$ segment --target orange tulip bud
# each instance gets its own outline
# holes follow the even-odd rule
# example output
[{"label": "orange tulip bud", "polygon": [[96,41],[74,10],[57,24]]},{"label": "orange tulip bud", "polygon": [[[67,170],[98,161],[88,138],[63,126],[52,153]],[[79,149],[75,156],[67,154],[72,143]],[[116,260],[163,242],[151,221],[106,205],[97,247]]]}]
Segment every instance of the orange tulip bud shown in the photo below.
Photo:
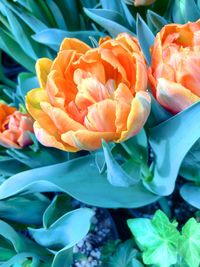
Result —
[{"label": "orange tulip bud", "polygon": [[153,93],[160,104],[173,113],[177,113],[183,110],[192,104],[200,100],[200,86],[199,88],[200,80],[200,27],[200,20],[195,23],[190,22],[184,25],[172,24],[167,25],[157,34],[154,45],[151,49],[152,61],[151,67],[149,69],[149,78],[152,88]]},{"label": "orange tulip bud", "polygon": [[109,37],[103,38],[99,41],[99,47],[95,48],[91,48],[86,44],[77,39],[66,38],[62,43],[58,54],[54,61],[45,58],[39,59],[36,65],[36,69],[41,88],[34,89],[29,92],[26,97],[26,105],[29,112],[35,120],[34,129],[37,138],[43,145],[58,148],[67,151],[74,152],[80,150],[93,150],[98,149],[101,145],[102,139],[109,141],[120,142],[129,138],[139,132],[145,123],[150,111],[150,97],[146,91],[147,85],[147,73],[145,60],[136,39],[127,34],[120,34],[115,40]]},{"label": "orange tulip bud", "polygon": [[7,104],[0,103],[0,145],[10,148],[22,148],[31,144],[32,142],[28,132],[33,132],[33,121],[28,114],[23,114],[18,111],[14,108],[6,105]]}]

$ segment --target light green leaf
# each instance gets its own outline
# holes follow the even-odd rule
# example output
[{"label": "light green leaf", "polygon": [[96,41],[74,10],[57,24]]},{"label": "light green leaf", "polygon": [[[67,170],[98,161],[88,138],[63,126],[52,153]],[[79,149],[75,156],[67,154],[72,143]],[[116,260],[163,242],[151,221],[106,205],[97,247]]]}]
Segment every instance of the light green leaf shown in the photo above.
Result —
[{"label": "light green leaf", "polygon": [[116,37],[119,33],[124,32],[128,32],[132,34],[133,36],[133,33],[128,29],[124,26],[123,27],[124,23],[123,19],[120,14],[114,11],[103,9],[90,9],[84,8],[84,11],[88,17],[95,21],[98,24],[106,30],[107,30],[112,37]]},{"label": "light green leaf", "polygon": [[29,228],[29,232],[34,240],[42,246],[43,246],[56,251],[64,248],[67,249],[72,247],[82,239],[88,232],[90,228],[90,222],[92,217],[94,213],[91,209],[85,208],[81,208],[76,210],[66,213],[51,225],[47,228],[43,228],[37,229]]},{"label": "light green leaf", "polygon": [[[168,195],[172,193],[174,189],[176,179],[178,175],[179,169],[183,160],[185,156],[194,144],[200,137],[200,124],[196,119],[200,114],[200,101],[182,112],[176,115],[155,127],[149,130],[149,141],[155,155],[155,160],[154,177],[152,182],[144,184],[150,189],[158,194],[163,196]],[[191,130],[187,134],[187,139],[184,130],[188,128]]]},{"label": "light green leaf", "polygon": [[144,218],[134,219],[129,219],[127,222],[130,229],[138,245],[143,252],[142,257],[145,264],[154,264],[159,267],[168,267],[177,262],[177,246],[179,235],[179,233],[174,223],[170,223],[166,215],[162,211],[158,210],[155,214],[152,220]]},{"label": "light green leaf", "polygon": [[182,234],[179,240],[179,252],[180,254],[184,259],[188,265],[190,267],[199,267],[200,263],[200,223],[199,223],[193,218],[191,218],[184,226],[182,229]]},{"label": "light green leaf", "polygon": [[91,155],[71,160],[67,162],[46,167],[38,168],[19,173],[6,180],[0,187],[0,200],[23,192],[52,192],[59,191],[64,192],[81,201],[96,206],[117,208],[118,207],[140,207],[158,200],[159,197],[147,191],[141,183],[130,187],[116,187],[111,185],[107,180],[106,174],[101,175],[96,165],[94,156]]}]

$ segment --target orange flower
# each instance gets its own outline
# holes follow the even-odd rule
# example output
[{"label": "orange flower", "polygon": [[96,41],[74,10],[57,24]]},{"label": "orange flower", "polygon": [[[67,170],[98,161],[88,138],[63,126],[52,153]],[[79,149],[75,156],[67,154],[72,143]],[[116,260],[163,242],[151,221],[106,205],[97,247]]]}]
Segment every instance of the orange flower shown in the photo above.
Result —
[{"label": "orange flower", "polygon": [[21,148],[31,144],[33,142],[32,141],[28,133],[29,130],[29,132],[33,132],[33,122],[29,115],[27,114],[23,114],[18,111],[14,107],[10,107],[6,104],[0,103],[0,145],[11,148]]},{"label": "orange flower", "polygon": [[167,25],[157,34],[154,45],[151,50],[152,62],[149,72],[149,77],[152,87],[153,94],[157,99],[160,104],[173,113],[177,113],[183,110],[192,104],[200,100],[200,74],[200,20],[195,23],[188,23],[184,25],[173,24]]},{"label": "orange flower", "polygon": [[36,69],[41,88],[31,90],[27,95],[26,99],[27,109],[35,120],[34,128],[37,139],[45,146],[55,147],[66,151],[91,150],[98,149],[101,145],[102,139],[109,141],[120,142],[131,137],[139,132],[145,123],[150,111],[150,98],[147,92],[145,92],[147,85],[147,74],[145,61],[136,39],[127,34],[120,34],[115,40],[108,37],[101,39],[97,48],[91,48],[80,40],[67,38],[62,42],[59,53],[53,62],[46,58],[40,59],[36,65]]}]

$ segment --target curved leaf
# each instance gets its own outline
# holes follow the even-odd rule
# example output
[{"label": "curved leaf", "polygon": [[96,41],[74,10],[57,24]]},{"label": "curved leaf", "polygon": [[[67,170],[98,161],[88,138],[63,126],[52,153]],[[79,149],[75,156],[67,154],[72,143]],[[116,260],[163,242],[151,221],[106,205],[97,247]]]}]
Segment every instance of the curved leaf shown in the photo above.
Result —
[{"label": "curved leaf", "polygon": [[163,196],[171,194],[173,191],[175,186],[175,182],[178,175],[179,169],[183,160],[185,156],[194,144],[200,137],[200,123],[197,119],[200,115],[200,102],[193,105],[187,109],[166,121],[153,128],[149,130],[149,141],[155,155],[155,160],[154,177],[152,182],[144,184],[153,192]]},{"label": "curved leaf", "polygon": [[114,208],[121,207],[140,207],[156,201],[159,197],[150,192],[140,183],[131,187],[123,188],[125,187],[117,187],[113,186],[107,181],[106,174],[101,175],[99,172],[95,162],[95,157],[91,155],[90,156],[86,156],[63,163],[22,172],[7,179],[0,187],[0,200],[20,193],[37,192],[49,192],[62,191],[83,202],[93,205],[103,207],[110,207]]}]

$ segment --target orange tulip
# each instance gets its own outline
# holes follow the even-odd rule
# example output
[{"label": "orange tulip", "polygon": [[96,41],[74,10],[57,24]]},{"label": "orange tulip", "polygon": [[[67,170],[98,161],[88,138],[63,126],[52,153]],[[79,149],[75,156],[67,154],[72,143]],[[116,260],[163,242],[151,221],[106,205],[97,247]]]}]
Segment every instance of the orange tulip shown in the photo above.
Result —
[{"label": "orange tulip", "polygon": [[16,110],[16,108],[8,106],[8,105],[1,103],[0,104],[0,145],[11,148],[22,148],[31,144],[32,142],[28,132],[33,132],[33,121],[28,114],[23,114]]},{"label": "orange tulip", "polygon": [[150,97],[146,91],[147,85],[147,74],[145,61],[136,39],[127,34],[120,34],[115,40],[108,37],[101,39],[97,48],[91,48],[86,44],[77,39],[66,38],[62,43],[58,54],[54,61],[44,58],[37,61],[36,69],[41,88],[34,89],[29,92],[26,97],[26,101],[27,109],[35,120],[34,128],[37,139],[45,146],[55,147],[64,150],[74,152],[80,150],[94,150],[101,147],[102,139],[108,141],[121,142],[138,133],[145,123],[150,111]]},{"label": "orange tulip", "polygon": [[157,34],[154,45],[151,50],[152,59],[152,63],[149,69],[149,78],[152,88],[153,94],[161,105],[173,113],[177,113],[183,110],[192,104],[200,100],[200,74],[200,20],[195,23],[190,22],[184,25],[173,24],[167,25]]}]

